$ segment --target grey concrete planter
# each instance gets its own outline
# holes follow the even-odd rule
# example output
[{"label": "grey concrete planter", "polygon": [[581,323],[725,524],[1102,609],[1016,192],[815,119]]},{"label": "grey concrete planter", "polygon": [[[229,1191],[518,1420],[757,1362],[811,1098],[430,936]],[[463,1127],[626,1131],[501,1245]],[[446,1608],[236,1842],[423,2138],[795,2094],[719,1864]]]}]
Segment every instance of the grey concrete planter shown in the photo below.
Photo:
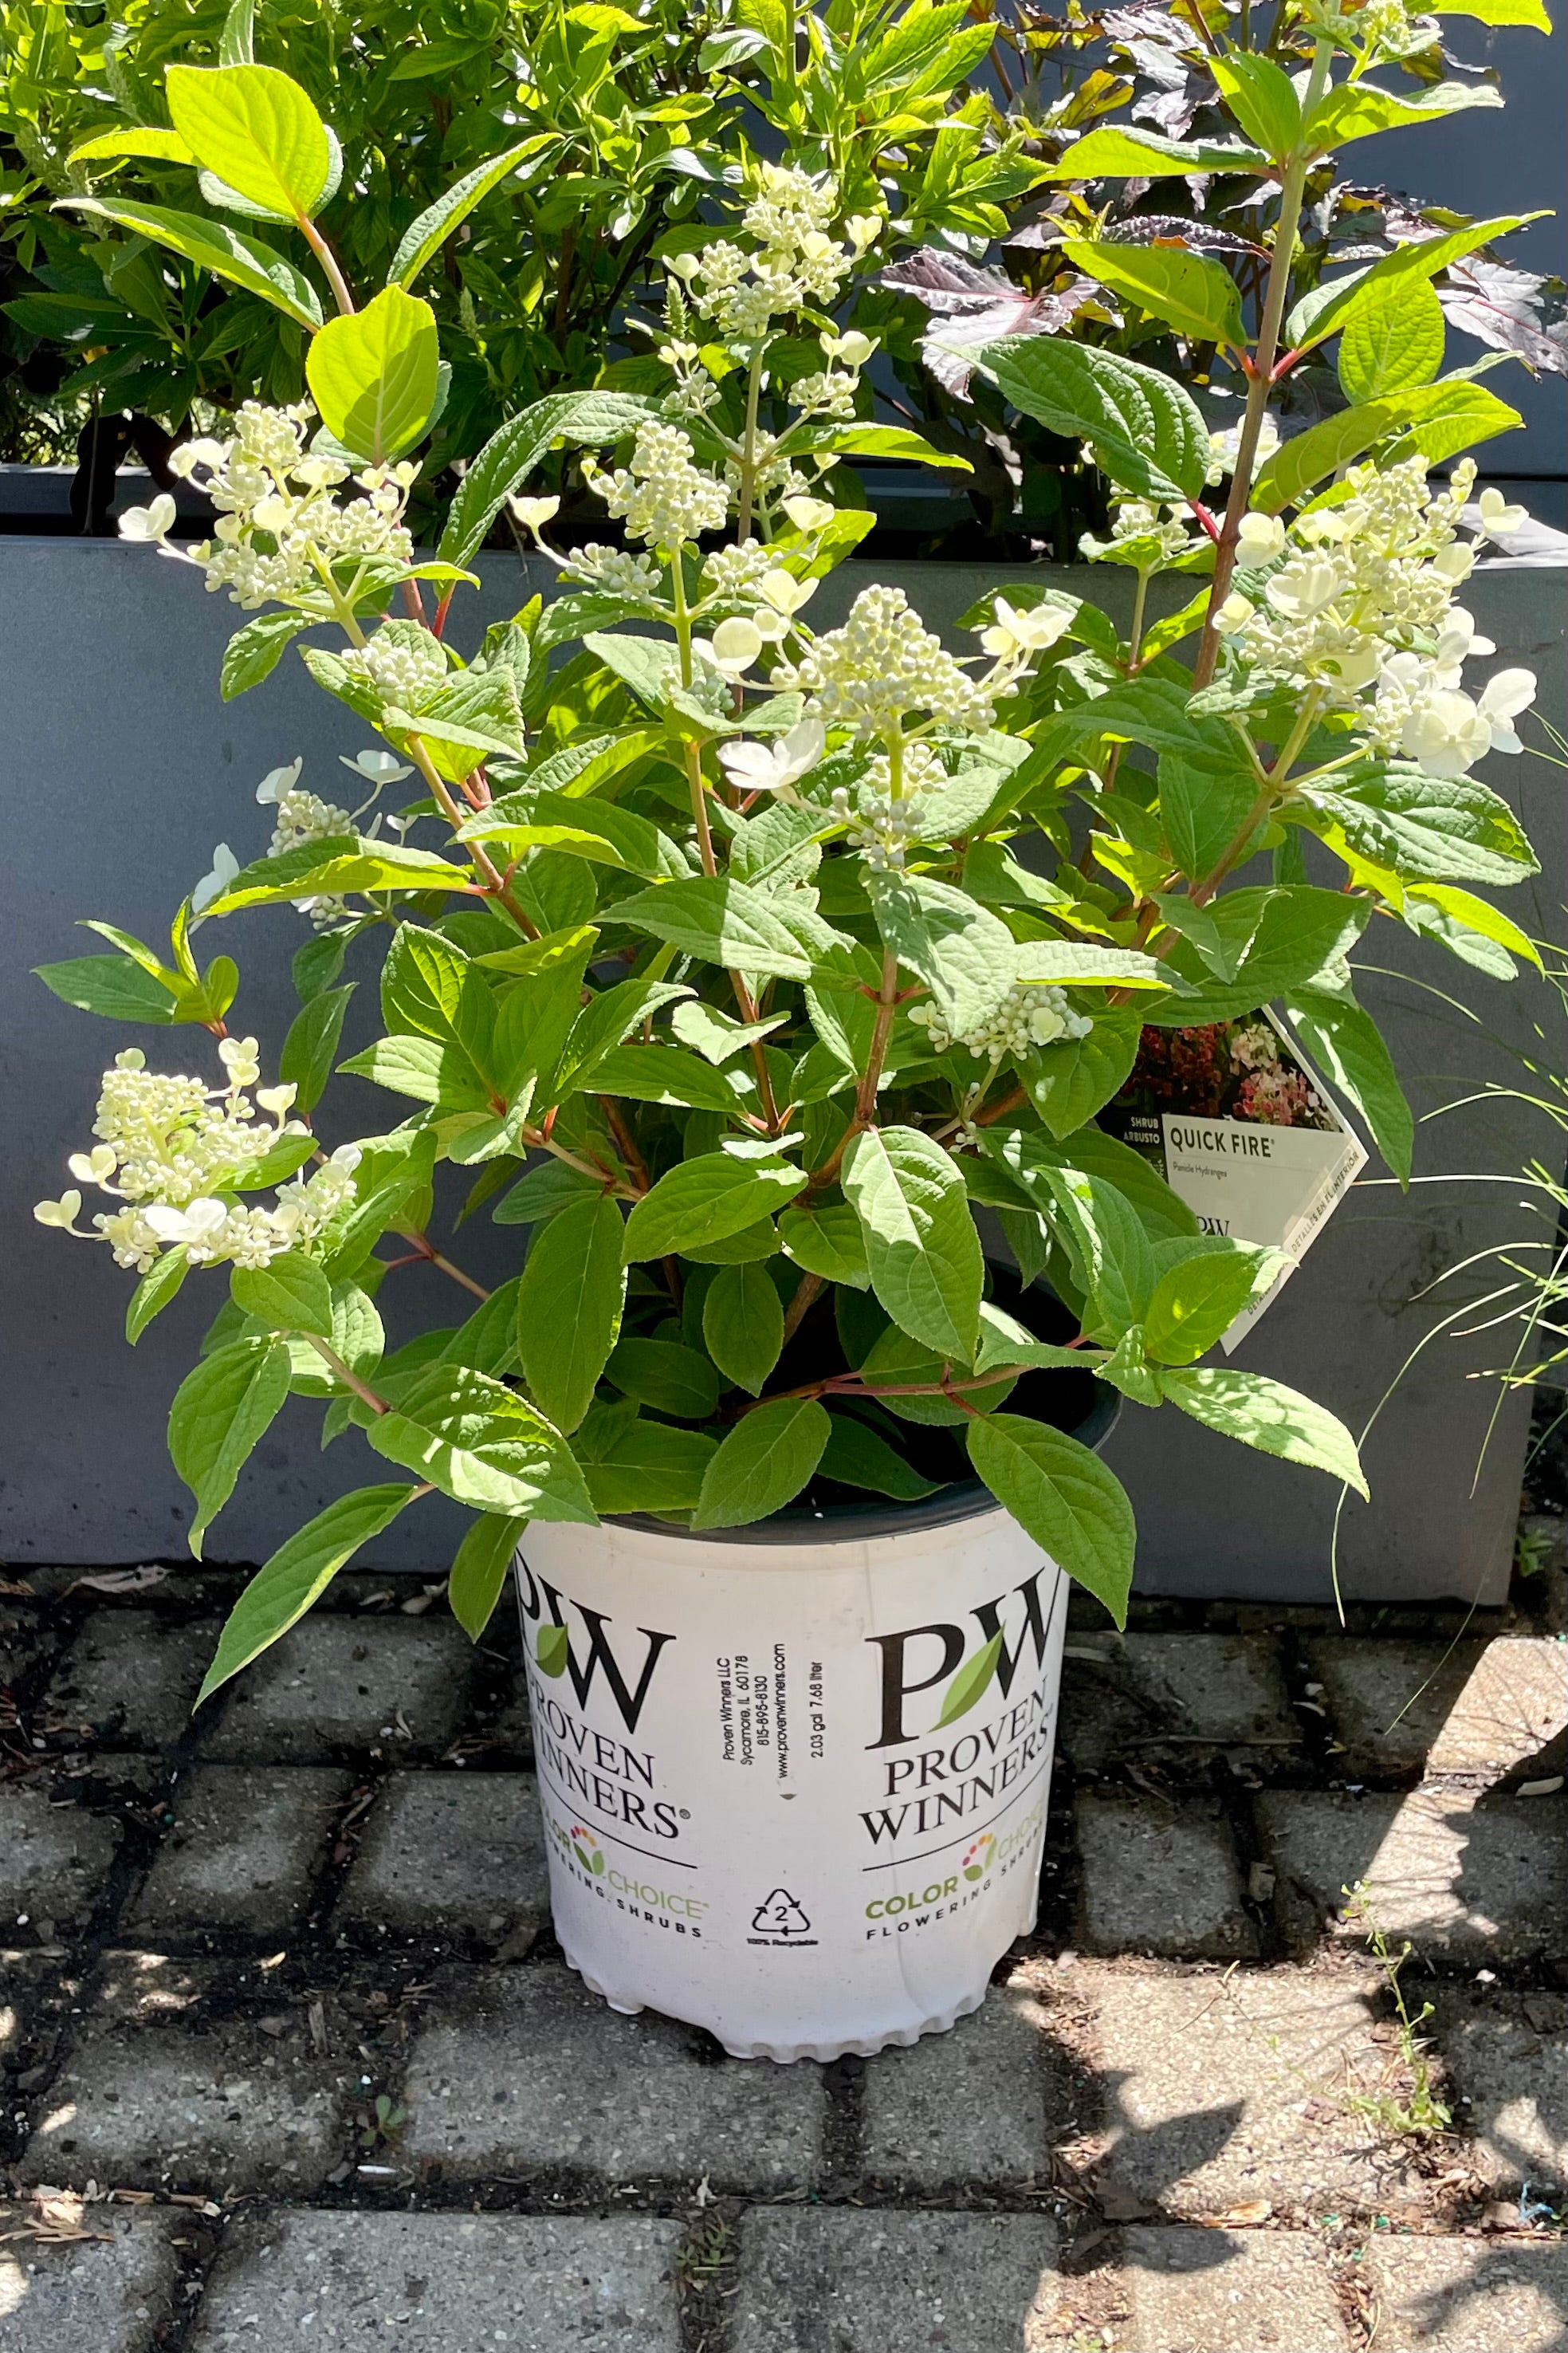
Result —
[{"label": "grey concrete planter", "polygon": [[[9,1135],[0,1191],[8,1272],[1,1393],[0,1555],[14,1561],[119,1562],[184,1555],[189,1501],[164,1458],[163,1418],[219,1291],[195,1281],[128,1358],[120,1327],[130,1284],[103,1258],[37,1227],[30,1204],[62,1188],[65,1155],[86,1145],[99,1072],[113,1050],[137,1041],[171,1059],[190,1041],[92,1021],[58,1003],[28,976],[31,965],[85,951],[76,918],[100,914],[152,939],[220,839],[244,859],[262,850],[269,828],[252,794],[265,771],[304,753],[306,786],[335,797],[336,755],[359,750],[369,734],[288,656],[263,687],[226,707],[216,691],[220,652],[237,615],[186,570],[113,542],[13,537],[0,543],[8,622],[0,647],[0,781],[7,830],[0,880],[0,1051]],[[1561,1156],[1561,1137],[1521,1105],[1459,1111],[1423,1129],[1417,1188],[1402,1197],[1375,1163],[1237,1360],[1318,1395],[1359,1430],[1440,1307],[1421,1295],[1442,1269],[1524,1232],[1529,1215],[1509,1181],[1532,1155]],[[1363,1597],[1500,1599],[1511,1550],[1529,1399],[1509,1403],[1476,1475],[1494,1391],[1466,1376],[1498,1361],[1496,1338],[1436,1343],[1401,1386],[1367,1448],[1374,1503],[1348,1512],[1342,1551],[1346,1590]],[[1129,1409],[1106,1451],[1139,1506],[1142,1590],[1304,1601],[1326,1595],[1333,1491],[1324,1480],[1232,1447],[1179,1416]],[[1554,1014],[1540,989],[1490,982],[1383,923],[1363,954],[1389,973],[1364,982],[1423,1112],[1514,1073],[1508,1056]],[[207,1542],[210,1558],[255,1562],[321,1503],[368,1475],[353,1438],[318,1453],[316,1409],[287,1408]],[[1568,569],[1548,559],[1488,566],[1466,596],[1503,657],[1538,670],[1546,714],[1568,726],[1561,656],[1568,616]],[[1561,937],[1568,835],[1560,771],[1531,758],[1492,761],[1489,780],[1516,799],[1545,872],[1510,903],[1529,929]],[[304,934],[286,909],[225,927],[244,976],[237,1016],[274,1054],[293,1009],[287,959]],[[378,1566],[444,1571],[460,1515],[433,1498],[382,1539]],[[962,565],[889,568],[935,625],[945,627],[997,575]],[[545,567],[492,556],[467,634],[545,585]],[[400,1276],[410,1328],[458,1320],[461,1302],[438,1275],[416,1268]],[[480,1218],[463,1229],[460,1256],[483,1279],[514,1271],[517,1237]],[[830,619],[878,568],[851,564],[822,593],[812,617]],[[386,1099],[369,1088],[337,1113],[344,1134],[384,1121]],[[1402,976],[1417,968],[1474,1008],[1467,1020]],[[374,989],[357,1000],[353,1041],[374,1033]]]}]

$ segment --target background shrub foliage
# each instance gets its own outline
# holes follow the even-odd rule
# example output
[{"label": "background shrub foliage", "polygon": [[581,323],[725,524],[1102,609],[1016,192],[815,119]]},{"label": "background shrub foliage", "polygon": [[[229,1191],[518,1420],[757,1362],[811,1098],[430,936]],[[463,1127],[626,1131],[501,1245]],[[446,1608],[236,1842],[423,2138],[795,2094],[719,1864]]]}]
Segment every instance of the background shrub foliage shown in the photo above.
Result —
[{"label": "background shrub foliage", "polygon": [[[910,12],[845,66],[841,18],[773,19],[720,34],[734,64],[770,53],[780,122],[809,134],[795,164],[749,163],[727,214],[670,244],[644,375],[551,393],[500,426],[463,470],[432,558],[416,553],[409,504],[463,364],[442,359],[443,259],[542,133],[474,164],[400,232],[381,290],[366,299],[327,234],[342,148],[301,84],[265,65],[169,66],[165,125],[94,140],[94,170],[155,147],[168,203],[104,189],[62,209],[247,294],[302,338],[308,403],[241,406],[232,431],[174,453],[219,511],[214,540],[180,556],[248,612],[222,664],[226,697],[296,658],[380,740],[354,761],[357,810],[310,791],[297,762],[263,780],[273,844],[247,865],[221,844],[160,951],[96,919],[106,950],[47,968],[47,986],[90,1012],[216,1039],[209,1077],[163,1073],[134,1046],[106,1072],[93,1136],[41,1220],[102,1241],[140,1277],[127,1315],[132,1341],[186,1282],[227,1269],[231,1292],[171,1410],[170,1445],[204,1531],[290,1394],[322,1401],[324,1440],[366,1446],[403,1475],[354,1491],[285,1541],[237,1605],[208,1688],[276,1637],[390,1518],[437,1489],[477,1515],[451,1571],[453,1608],[477,1632],[526,1522],[641,1511],[708,1530],[761,1520],[801,1495],[918,1497],[976,1473],[1050,1556],[1123,1616],[1135,1541],[1126,1494],[1075,1436],[1085,1376],[1366,1492],[1352,1438],[1324,1409],[1261,1376],[1204,1361],[1279,1261],[1197,1226],[1150,1166],[1095,1124],[1131,1071],[1142,1029],[1233,1019],[1277,999],[1403,1178],[1413,1122],[1386,1047],[1354,991],[1357,944],[1385,920],[1500,977],[1536,950],[1486,894],[1536,870],[1509,805],[1470,774],[1533,697],[1527,671],[1461,682],[1492,650],[1457,598],[1482,541],[1520,519],[1464,460],[1446,485],[1427,470],[1513,418],[1468,370],[1447,375],[1436,279],[1510,222],[1447,229],[1294,290],[1310,178],[1347,142],[1479,101],[1466,84],[1387,86],[1412,37],[1395,0],[1352,13],[1321,0],[1205,58],[1238,132],[1218,147],[1131,123],[1097,125],[1044,174],[1054,187],[1246,172],[1278,193],[1266,271],[1194,244],[1072,236],[1066,259],[1226,363],[1247,395],[1236,430],[1215,437],[1178,376],[1055,333],[961,341],[963,364],[1044,431],[1092,450],[1115,507],[1095,556],[1135,575],[1131,628],[1036,577],[999,583],[966,618],[978,650],[955,659],[891,586],[865,588],[840,628],[813,629],[816,586],[870,529],[839,470],[857,457],[964,462],[862,412],[875,342],[841,316],[887,236],[881,186],[837,140],[838,76],[895,87],[916,113],[979,45],[951,7]],[[311,919],[276,1084],[235,1014],[240,974],[195,927],[286,902]],[[558,564],[563,590],[455,649],[472,560],[502,510]],[[531,1229],[521,1273],[488,1296],[431,1229],[440,1167],[467,1171],[467,1210]],[[387,1092],[386,1132],[339,1140],[329,1092],[349,994],[376,975],[384,1035],[343,1065]],[[451,1276],[468,1320],[398,1345],[383,1322],[410,1258]],[[625,543],[554,550],[560,501],[537,478],[566,447]],[[1026,1284],[1048,1275],[1064,1321],[1045,1337],[1012,1314],[983,1253],[982,1212],[996,1214]],[[1281,444],[1269,400],[1311,353],[1335,367],[1341,406]],[[949,153],[984,154],[983,139],[948,122],[904,196],[908,216]],[[174,501],[161,497],[121,529],[167,548]],[[1194,593],[1156,621],[1147,590],[1169,572]],[[1537,0],[1469,0],[1504,21],[1538,22]]]},{"label": "background shrub foliage", "polygon": [[[318,217],[353,284],[384,283],[406,227],[467,172],[517,151],[426,280],[452,384],[426,461],[425,485],[474,452],[500,421],[551,391],[595,383],[653,389],[658,366],[630,323],[649,291],[651,264],[719,215],[759,152],[837,174],[849,213],[885,206],[890,227],[847,289],[847,319],[879,339],[884,357],[862,396],[866,413],[910,424],[970,461],[971,508],[991,543],[1021,527],[1070,561],[1084,526],[1104,526],[1107,484],[1080,449],[972,374],[962,353],[1004,333],[1065,335],[1237,389],[1223,353],[1201,334],[1181,339],[1133,276],[1089,267],[1072,242],[1171,242],[1221,259],[1256,302],[1267,266],[1279,189],[1245,166],[1125,178],[1085,167],[1068,186],[1047,170],[1112,116],[1176,142],[1236,143],[1236,109],[1208,66],[1236,12],[1226,6],[990,11],[847,0],[799,17],[780,0],[642,1],[634,10],[607,0],[456,0],[433,33],[424,9],[396,4],[376,11],[216,0],[0,0],[0,457],[67,457],[84,421],[129,408],[177,433],[192,415],[300,396],[306,338],[301,323],[153,242],[53,208],[61,196],[93,192],[223,217],[163,156],[132,141],[82,154],[89,142],[168,124],[163,69],[257,58],[297,79],[341,141],[342,177]],[[1445,311],[1466,335],[1548,371],[1568,366],[1560,287],[1479,243],[1436,276]],[[1363,260],[1460,217],[1353,178],[1325,153],[1308,174],[1290,291],[1300,297],[1336,261]],[[1400,69],[1417,87],[1495,102],[1491,80],[1458,65],[1429,16],[1403,33]],[[1333,370],[1309,358],[1281,396],[1310,417],[1339,404]],[[1279,16],[1262,47],[1272,58],[1289,26]]]}]

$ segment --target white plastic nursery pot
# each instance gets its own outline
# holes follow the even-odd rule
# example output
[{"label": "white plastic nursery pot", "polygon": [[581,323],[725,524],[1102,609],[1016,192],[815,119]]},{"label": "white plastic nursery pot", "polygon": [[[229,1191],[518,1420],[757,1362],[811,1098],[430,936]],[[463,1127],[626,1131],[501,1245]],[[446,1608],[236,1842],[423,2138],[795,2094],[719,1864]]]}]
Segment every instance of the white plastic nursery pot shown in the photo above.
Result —
[{"label": "white plastic nursery pot", "polygon": [[[697,1534],[647,1517],[530,1527],[516,1565],[555,1926],[567,1961],[617,2010],[651,2008],[709,2029],[732,2055],[789,2061],[870,2052],[945,2029],[982,2002],[993,1967],[1036,1917],[1067,1610],[1067,1577],[984,1488],[966,1482],[914,1506],[785,1512],[751,1528]],[[999,1632],[1003,1641],[994,1674],[966,1708],[965,1673]],[[1092,1444],[1110,1432],[1116,1407],[1105,1392],[1076,1435]]]}]

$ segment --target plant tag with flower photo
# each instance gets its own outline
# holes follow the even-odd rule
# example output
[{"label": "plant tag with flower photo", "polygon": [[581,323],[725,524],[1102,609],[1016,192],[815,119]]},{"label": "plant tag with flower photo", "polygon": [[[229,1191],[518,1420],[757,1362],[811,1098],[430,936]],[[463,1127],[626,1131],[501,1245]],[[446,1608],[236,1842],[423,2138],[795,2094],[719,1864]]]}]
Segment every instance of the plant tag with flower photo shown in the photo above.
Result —
[{"label": "plant tag with flower photo", "polygon": [[1144,1028],[1134,1071],[1121,1094],[1100,1113],[1100,1125],[1149,1157],[1208,1232],[1279,1250],[1288,1261],[1272,1285],[1238,1315],[1222,1337],[1225,1351],[1231,1354],[1272,1303],[1367,1161],[1368,1154],[1298,1046],[1267,1008],[1237,1019],[1181,1029]]}]

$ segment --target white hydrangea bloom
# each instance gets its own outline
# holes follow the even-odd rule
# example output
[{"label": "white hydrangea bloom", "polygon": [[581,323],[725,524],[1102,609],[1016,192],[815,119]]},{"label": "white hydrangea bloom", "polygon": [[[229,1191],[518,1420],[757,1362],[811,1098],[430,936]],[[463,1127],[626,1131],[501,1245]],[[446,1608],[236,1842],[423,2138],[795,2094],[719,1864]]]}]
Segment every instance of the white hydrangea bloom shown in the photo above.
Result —
[{"label": "white hydrangea bloom", "polygon": [[773,567],[773,560],[769,550],[752,538],[741,545],[725,545],[704,557],[700,575],[704,594],[727,598],[760,594],[762,581]]},{"label": "white hydrangea bloom", "polygon": [[341,658],[347,670],[374,687],[396,707],[416,713],[444,684],[448,673],[447,657],[442,643],[419,623],[406,618],[384,621],[365,647],[343,649]]},{"label": "white hydrangea bloom", "polygon": [[[742,216],[742,227],[758,243],[752,252],[727,239],[717,240],[696,254],[677,256],[669,266],[685,282],[697,313],[713,322],[726,340],[753,344],[769,335],[777,319],[792,316],[805,307],[831,307],[856,257],[874,242],[881,223],[873,216],[857,216],[847,248],[829,235],[839,206],[839,189],[832,177],[816,178],[795,166],[761,164],[755,191]],[[864,343],[871,353],[866,337],[836,338],[831,354],[858,368],[865,360],[855,355]]]},{"label": "white hydrangea bloom", "polygon": [[1426,773],[1440,777],[1460,777],[1490,751],[1518,754],[1524,748],[1510,722],[1534,701],[1537,682],[1533,673],[1521,668],[1500,671],[1487,684],[1478,701],[1456,689],[1440,689],[1415,704],[1403,723],[1399,747]]},{"label": "white hydrangea bloom", "polygon": [[118,529],[120,537],[135,543],[163,544],[176,519],[175,499],[165,492],[155,497],[146,508],[133,507],[127,509],[119,519]]},{"label": "white hydrangea bloom", "polygon": [[664,584],[662,571],[653,557],[591,543],[557,560],[563,575],[616,595],[652,604],[659,601]]},{"label": "white hydrangea bloom", "polygon": [[860,592],[844,626],[817,638],[794,667],[783,665],[773,673],[774,685],[805,690],[810,710],[828,723],[849,725],[860,739],[897,735],[906,716],[923,713],[931,721],[945,721],[975,732],[985,732],[993,723],[994,708],[987,684],[973,680],[921,621],[900,588],[876,585]]},{"label": "white hydrangea bloom", "polygon": [[1237,540],[1237,562],[1242,568],[1255,568],[1273,561],[1284,553],[1287,542],[1287,528],[1279,516],[1248,511],[1240,519]]},{"label": "white hydrangea bloom", "polygon": [[276,798],[277,818],[268,854],[275,856],[307,844],[354,833],[352,813],[305,790],[285,790]]},{"label": "white hydrangea bloom", "polygon": [[1368,750],[1421,760],[1435,775],[1461,775],[1489,749],[1512,749],[1518,740],[1507,723],[1533,696],[1534,681],[1528,672],[1508,672],[1478,705],[1461,689],[1464,663],[1496,650],[1453,596],[1473,565],[1473,552],[1457,538],[1476,471],[1472,461],[1461,461],[1447,486],[1430,484],[1420,459],[1385,468],[1358,467],[1347,476],[1348,497],[1304,513],[1280,535],[1272,518],[1260,518],[1249,539],[1276,567],[1260,583],[1229,596],[1217,617],[1221,635],[1258,671],[1299,688],[1313,687],[1326,707],[1351,711]]},{"label": "white hydrangea bloom", "polygon": [[791,387],[791,398],[803,413],[827,419],[848,422],[855,417],[858,378],[853,374],[826,369],[799,377]]},{"label": "white hydrangea bloom", "polygon": [[1046,603],[1016,610],[999,594],[994,600],[994,621],[979,632],[982,648],[1000,662],[1026,661],[1057,643],[1070,626],[1071,614],[1058,607]]},{"label": "white hydrangea bloom", "polygon": [[1178,510],[1163,510],[1156,503],[1132,499],[1119,501],[1112,514],[1110,539],[1101,540],[1088,532],[1079,537],[1079,551],[1088,561],[1123,561],[1134,543],[1153,540],[1158,562],[1173,562],[1191,549],[1195,543],[1185,518]]},{"label": "white hydrangea bloom", "polygon": [[953,1034],[946,1029],[935,1006],[926,1003],[910,1008],[910,1021],[925,1029],[934,1051],[942,1054],[955,1044],[994,1063],[1026,1054],[1030,1050],[1065,1038],[1076,1039],[1087,1035],[1092,1026],[1090,1018],[1075,1012],[1063,990],[1054,986],[1016,984],[994,1013],[975,1029]]},{"label": "white hydrangea bloom", "polygon": [[368,468],[354,479],[363,494],[340,504],[333,493],[350,479],[347,466],[306,453],[306,433],[314,413],[307,404],[281,410],[253,401],[241,405],[229,441],[193,441],[178,452],[180,472],[193,480],[205,472],[204,489],[220,512],[214,541],[192,549],[190,557],[205,570],[208,590],[228,587],[233,601],[250,611],[268,602],[289,603],[321,594],[322,567],[343,557],[381,557],[407,565],[413,558],[412,540],[400,520],[417,470],[412,463]]},{"label": "white hydrangea bloom", "polygon": [[1479,533],[1484,538],[1498,540],[1520,531],[1529,520],[1528,510],[1521,504],[1509,502],[1500,491],[1491,485],[1481,490],[1478,500]]},{"label": "white hydrangea bloom", "polygon": [[584,466],[584,474],[613,516],[624,518],[628,534],[657,549],[672,553],[687,543],[722,527],[730,512],[726,486],[694,464],[692,440],[679,428],[651,419],[639,427],[629,466],[607,474],[596,467]]},{"label": "white hydrangea bloom", "polygon": [[[284,1135],[304,1135],[302,1124],[284,1120],[297,1092],[291,1085],[258,1090],[257,1103],[277,1124],[259,1123],[247,1092],[260,1076],[255,1039],[220,1040],[226,1083],[213,1089],[196,1078],[148,1071],[141,1049],[123,1051],[104,1075],[93,1133],[102,1140],[89,1153],[70,1155],[70,1172],[123,1205],[93,1218],[98,1236],[110,1246],[118,1263],[145,1272],[165,1247],[183,1246],[193,1262],[258,1266],[289,1250],[308,1249],[353,1197],[358,1146],[344,1146],[308,1176],[300,1174],[279,1189],[275,1207],[236,1201],[233,1190]],[[76,1232],[82,1194],[73,1187],[58,1201],[37,1204],[38,1220]]]}]

